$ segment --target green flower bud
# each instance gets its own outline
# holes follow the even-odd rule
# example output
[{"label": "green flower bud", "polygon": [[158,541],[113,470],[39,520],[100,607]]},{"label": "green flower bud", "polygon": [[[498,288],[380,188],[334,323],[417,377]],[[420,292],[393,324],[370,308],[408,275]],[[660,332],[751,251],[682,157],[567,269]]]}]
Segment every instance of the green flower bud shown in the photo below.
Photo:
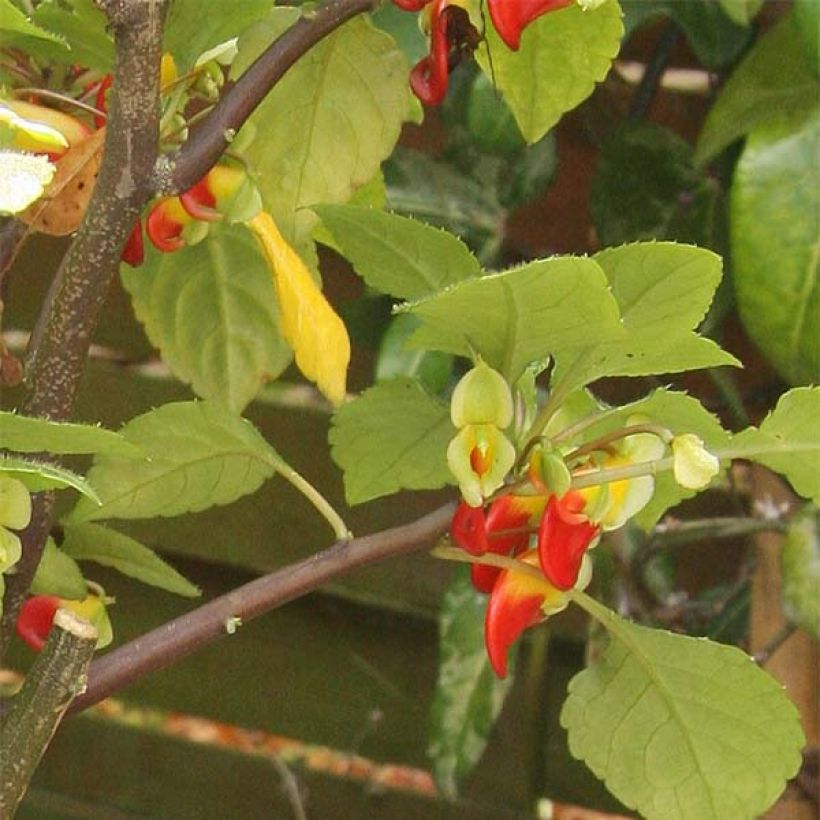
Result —
[{"label": "green flower bud", "polygon": [[457,480],[463,497],[467,504],[474,507],[480,506],[486,498],[502,485],[515,460],[515,449],[500,430],[492,424],[480,425],[467,424],[451,441],[447,450],[447,460],[449,468]]},{"label": "green flower bud", "polygon": [[11,529],[18,530],[24,529],[29,523],[31,516],[31,500],[29,492],[25,485],[19,480],[6,476],[0,475],[0,525]]},{"label": "green flower bud", "polygon": [[572,476],[562,456],[557,451],[542,451],[538,464],[541,481],[550,492],[561,498],[569,490],[572,482]]},{"label": "green flower bud", "polygon": [[719,459],[706,449],[702,440],[696,434],[682,434],[674,437],[671,444],[673,459],[673,469],[675,480],[684,488],[697,490],[705,488],[718,473],[720,469]]},{"label": "green flower bud", "polygon": [[501,375],[481,360],[477,365],[465,374],[455,388],[451,402],[451,417],[454,425],[459,429],[469,424],[491,424],[504,430],[511,423],[513,416],[513,403],[511,391],[507,383]]}]

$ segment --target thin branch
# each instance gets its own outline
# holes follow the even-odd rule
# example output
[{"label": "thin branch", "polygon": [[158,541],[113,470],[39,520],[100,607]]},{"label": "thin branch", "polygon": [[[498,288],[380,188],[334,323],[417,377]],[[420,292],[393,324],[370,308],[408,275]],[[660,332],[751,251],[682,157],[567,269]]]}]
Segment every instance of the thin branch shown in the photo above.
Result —
[{"label": "thin branch", "polygon": [[26,790],[31,777],[70,703],[85,686],[85,674],[92,656],[97,639],[97,632],[88,622],[66,610],[58,610],[54,619],[54,626],[41,654],[33,666],[20,692],[14,696],[12,708],[0,726],[0,817],[12,817]]},{"label": "thin branch", "polygon": [[629,120],[636,121],[643,119],[647,114],[655,98],[665,70],[680,36],[680,31],[675,21],[669,21],[662,30],[643,76],[632,99],[629,114]]},{"label": "thin branch", "polygon": [[167,195],[179,193],[194,185],[219,159],[237,132],[273,87],[294,63],[315,45],[353,17],[373,9],[379,0],[330,0],[314,10],[305,11],[300,19],[271,44],[230,89],[226,91],[207,119],[197,127],[192,129],[190,137],[176,155],[160,158],[157,165],[156,182],[156,193]]},{"label": "thin branch", "polygon": [[411,553],[429,547],[432,541],[447,530],[455,508],[453,504],[448,504],[414,522],[349,541],[339,541],[327,549],[309,558],[254,580],[108,653],[91,664],[87,691],[73,702],[71,710],[78,711],[94,704],[146,675],[170,665],[186,655],[234,630],[238,617],[243,623],[314,590],[331,580],[355,569],[381,560]]},{"label": "thin branch", "polygon": [[[90,341],[111,282],[117,272],[122,248],[150,192],[150,181],[158,150],[159,83],[163,25],[168,0],[100,0],[113,28],[116,52],[115,79],[103,159],[94,193],[76,237],[61,264],[47,296],[31,338],[25,378],[29,393],[21,409],[24,414],[59,420],[70,418],[85,365]],[[32,524],[24,537],[24,557],[8,579],[0,628],[0,660],[4,655],[18,613],[40,558],[51,518],[49,494],[35,496]]]}]

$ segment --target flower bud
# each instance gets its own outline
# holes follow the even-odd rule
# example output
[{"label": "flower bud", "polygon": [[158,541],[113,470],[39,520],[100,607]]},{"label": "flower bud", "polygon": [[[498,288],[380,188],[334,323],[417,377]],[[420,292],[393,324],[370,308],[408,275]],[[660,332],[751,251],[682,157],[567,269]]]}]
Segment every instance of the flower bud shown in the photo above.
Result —
[{"label": "flower bud", "polygon": [[459,429],[469,424],[491,424],[503,429],[511,423],[513,416],[513,403],[510,389],[502,375],[482,361],[465,374],[456,386],[451,399],[451,417],[454,425]]},{"label": "flower bud", "polygon": [[705,448],[703,441],[696,434],[682,434],[673,439],[671,445],[673,457],[673,469],[675,480],[684,488],[696,490],[704,489],[718,473],[720,469],[719,459]]},{"label": "flower bud", "polygon": [[463,497],[467,504],[472,507],[481,506],[484,499],[500,487],[515,461],[515,449],[498,428],[491,424],[483,425],[466,425],[451,441],[447,450],[447,460],[449,468],[457,480]]}]

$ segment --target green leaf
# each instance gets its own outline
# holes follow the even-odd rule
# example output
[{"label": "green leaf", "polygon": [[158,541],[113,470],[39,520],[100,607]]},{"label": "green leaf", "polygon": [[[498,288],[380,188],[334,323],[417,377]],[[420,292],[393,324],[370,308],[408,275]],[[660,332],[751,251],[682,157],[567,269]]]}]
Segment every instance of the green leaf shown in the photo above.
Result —
[{"label": "green leaf", "polygon": [[593,338],[585,345],[557,357],[556,389],[562,397],[602,376],[636,376],[680,371],[727,364],[737,364],[737,360],[711,340],[698,336],[692,330],[705,316],[721,278],[721,259],[706,249],[666,242],[646,242],[605,249],[593,257],[603,270],[619,307],[624,331],[622,338],[603,342]]},{"label": "green leaf", "polygon": [[378,382],[402,376],[417,379],[425,390],[433,394],[438,394],[446,388],[452,376],[454,364],[454,356],[436,351],[427,351],[407,348],[407,342],[419,327],[420,321],[412,315],[405,314],[393,317],[381,340],[376,367],[375,377]]},{"label": "green leaf", "polygon": [[783,582],[782,591],[784,611],[788,618],[816,638],[820,640],[820,597],[817,593],[820,588],[820,533],[818,529],[820,514],[816,508],[808,505],[789,524],[787,535],[781,551],[781,567]]},{"label": "green leaf", "polygon": [[713,214],[717,189],[692,167],[692,150],[686,142],[670,130],[649,122],[624,125],[612,133],[606,141],[601,151],[591,189],[590,210],[601,244],[605,246],[645,239],[669,239],[709,246],[712,240]]},{"label": "green leaf", "polygon": [[239,413],[254,398],[263,384],[279,375],[291,361],[291,350],[280,335],[278,307],[271,274],[254,238],[244,226],[236,225],[210,232],[204,241],[171,254],[147,250],[145,264],[138,269],[122,265],[121,274],[124,286],[131,294],[135,312],[152,343],[161,351],[162,357],[177,377],[190,383],[197,394]]},{"label": "green leaf", "polygon": [[[362,18],[353,19],[318,43],[285,74],[250,119],[263,139],[256,140],[246,152],[259,174],[258,183],[266,204],[286,239],[298,245],[316,223],[316,216],[306,208],[319,203],[338,203],[347,201],[358,187],[368,182],[379,169],[380,163],[391,153],[408,110],[407,64],[392,38]],[[293,20],[293,9],[275,9],[269,17],[253,29],[252,36],[240,40],[240,53],[234,67],[239,72],[270,40]]]},{"label": "green leaf", "polygon": [[399,147],[385,164],[385,179],[390,207],[399,212],[413,216],[425,222],[442,227],[459,236],[483,259],[491,258],[496,252],[499,244],[498,226],[504,222],[505,212],[499,203],[495,189],[482,181],[466,176],[449,163],[436,160],[420,152]]},{"label": "green leaf", "polygon": [[142,453],[119,434],[101,427],[81,424],[54,422],[39,418],[28,417],[5,411],[0,411],[0,446],[11,451],[22,452],[48,452],[58,454],[74,454],[103,452],[129,457],[139,457]]},{"label": "green leaf", "polygon": [[0,44],[4,44],[16,35],[21,35],[38,39],[50,40],[58,44],[62,44],[60,37],[53,33],[43,29],[29,21],[25,14],[17,8],[8,0],[0,0]]},{"label": "green leaf", "polygon": [[71,488],[76,490],[87,498],[90,506],[94,506],[99,500],[94,488],[84,477],[62,467],[33,460],[4,455],[0,455],[0,473],[16,478],[25,484],[32,493],[45,490]]},{"label": "green leaf", "polygon": [[800,766],[803,737],[798,712],[785,695],[782,686],[738,648],[631,624],[583,594],[574,597],[610,631],[611,644],[602,658],[570,681],[569,694],[561,713],[561,723],[569,732],[570,753],[584,761],[618,799],[650,820],[744,820],[759,816],[773,803]]},{"label": "green leaf", "polygon": [[145,453],[145,460],[128,460],[109,455],[97,455],[88,477],[102,500],[99,507],[82,499],[67,518],[70,524],[110,518],[124,519],[173,516],[227,504],[256,490],[282,464],[277,454],[249,422],[209,402],[180,402],[163,405],[131,420],[121,429],[121,434]]},{"label": "green leaf", "polygon": [[34,22],[53,32],[58,33],[70,50],[71,59],[77,64],[106,73],[112,71],[114,66],[114,49],[113,40],[107,28],[108,20],[105,14],[94,4],[93,0],[69,0],[70,9],[55,2],[42,2],[38,5],[32,18]]},{"label": "green leaf", "polygon": [[62,598],[73,600],[81,600],[87,596],[87,586],[80,569],[72,557],[57,547],[53,539],[49,537],[46,542],[45,547],[29,591],[30,595],[52,595]]},{"label": "green leaf", "polygon": [[609,0],[597,9],[585,11],[575,4],[542,16],[529,25],[522,35],[520,51],[513,52],[503,43],[491,25],[486,26],[484,41],[477,52],[479,65],[495,84],[510,107],[525,139],[530,143],[535,142],[557,123],[562,114],[574,108],[591,94],[596,83],[604,79],[614,58],[618,52],[623,31],[620,8],[616,0]]},{"label": "green leaf", "polygon": [[423,320],[423,325],[411,340],[414,346],[431,348],[470,357],[473,351],[478,352],[488,364],[503,373],[510,383],[515,381],[529,363],[557,353],[577,349],[596,342],[614,342],[622,335],[617,306],[600,266],[591,259],[579,257],[553,257],[501,272],[461,282],[432,297],[402,307]]},{"label": "green leaf", "polygon": [[810,115],[820,94],[820,83],[801,46],[801,34],[794,15],[788,15],[760,39],[728,79],[708,116],[698,141],[695,157],[696,164],[703,165],[737,139],[748,134],[760,126],[780,122],[785,118],[795,122]]},{"label": "green leaf", "polygon": [[804,387],[790,390],[781,397],[773,411],[765,418],[758,429],[751,427],[733,437],[729,450],[731,457],[748,459],[762,464],[786,477],[797,493],[820,504],[820,397],[820,387]]},{"label": "green leaf", "polygon": [[200,54],[227,40],[237,36],[244,30],[265,16],[273,6],[275,0],[243,0],[236,2],[208,3],[206,9],[201,0],[173,0],[167,16],[164,32],[164,49],[172,53],[180,74],[190,69]]},{"label": "green leaf", "polygon": [[478,761],[486,747],[488,736],[510,689],[513,678],[498,679],[490,668],[485,649],[483,624],[487,598],[471,586],[469,568],[459,567],[443,599],[439,620],[439,649],[440,655],[438,679],[430,714],[428,754],[432,761],[435,780],[446,797],[453,798],[457,795],[458,785]]},{"label": "green leaf", "polygon": [[764,0],[718,0],[724,11],[731,20],[737,24],[745,26],[749,24],[762,7]]},{"label": "green leaf", "polygon": [[348,205],[324,205],[313,208],[336,241],[342,253],[351,263],[367,284],[387,294],[404,299],[417,299],[431,294],[461,280],[476,276],[481,272],[479,263],[462,242],[454,235],[410,218],[367,208]]},{"label": "green leaf", "polygon": [[87,523],[66,526],[63,544],[63,550],[74,559],[83,561],[88,560],[114,569],[137,580],[185,597],[198,597],[202,591],[190,582],[152,551],[132,538],[101,525]]},{"label": "green leaf", "polygon": [[804,52],[816,74],[820,76],[820,5],[814,0],[794,0],[792,11],[796,25],[800,33]]},{"label": "green leaf", "polygon": [[787,122],[761,127],[750,136],[736,169],[732,190],[731,215],[731,237],[734,272],[734,285],[741,318],[749,335],[785,379],[794,384],[820,382],[820,335],[817,322],[820,312],[820,113],[796,130]]},{"label": "green leaf", "polygon": [[354,401],[341,406],[335,413],[329,437],[334,461],[344,470],[345,495],[349,504],[356,504],[404,489],[435,489],[454,482],[445,459],[446,446],[455,432],[450,421],[448,407],[429,396],[414,380],[400,378],[382,382],[367,390]]}]

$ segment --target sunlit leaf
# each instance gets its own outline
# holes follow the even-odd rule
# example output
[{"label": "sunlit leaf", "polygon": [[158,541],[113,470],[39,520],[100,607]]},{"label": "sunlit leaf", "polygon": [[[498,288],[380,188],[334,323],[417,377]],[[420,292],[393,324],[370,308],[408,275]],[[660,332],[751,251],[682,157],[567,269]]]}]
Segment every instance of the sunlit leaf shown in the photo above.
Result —
[{"label": "sunlit leaf", "polygon": [[87,586],[80,569],[72,557],[56,546],[53,538],[48,538],[29,591],[30,595],[52,595],[62,598],[77,600],[83,599],[87,593]]},{"label": "sunlit leaf", "polygon": [[561,723],[569,732],[570,753],[585,762],[617,798],[649,820],[745,820],[759,816],[773,803],[799,768],[804,740],[797,711],[779,684],[738,648],[631,624],[588,598],[589,607],[610,633],[610,645],[602,658],[570,681],[568,697],[561,712]]},{"label": "sunlit leaf", "polygon": [[344,470],[345,495],[349,504],[356,504],[404,489],[435,489],[454,482],[445,458],[447,444],[454,434],[448,407],[425,393],[415,380],[404,378],[381,382],[367,390],[355,400],[342,406],[336,411],[329,437],[334,461]]},{"label": "sunlit leaf", "polygon": [[146,454],[143,460],[125,459],[110,455],[97,455],[88,477],[99,494],[101,506],[82,499],[67,517],[73,523],[112,518],[124,519],[179,515],[229,503],[257,489],[264,480],[272,476],[281,462],[277,454],[249,422],[210,402],[180,402],[167,404],[132,419],[119,432]]},{"label": "sunlit leaf", "polygon": [[76,490],[87,498],[90,507],[96,506],[98,496],[90,483],[82,476],[60,466],[13,456],[0,455],[0,473],[18,479],[32,492],[46,490],[71,488]]},{"label": "sunlit leaf", "polygon": [[33,202],[40,198],[54,176],[56,169],[46,156],[0,150],[0,215],[16,214],[24,210]]}]

